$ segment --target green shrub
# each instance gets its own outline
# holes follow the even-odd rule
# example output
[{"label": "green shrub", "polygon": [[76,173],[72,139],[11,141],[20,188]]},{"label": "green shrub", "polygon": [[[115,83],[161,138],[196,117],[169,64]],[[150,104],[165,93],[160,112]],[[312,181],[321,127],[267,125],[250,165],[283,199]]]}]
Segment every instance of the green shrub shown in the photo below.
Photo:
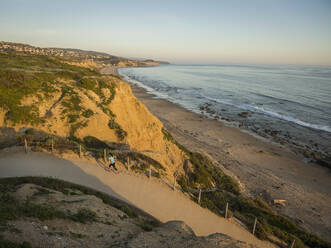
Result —
[{"label": "green shrub", "polygon": [[121,129],[120,125],[116,122],[114,121],[116,120],[111,119],[110,121],[109,119],[108,125],[110,129]]},{"label": "green shrub", "polygon": [[109,120],[108,125],[110,129],[114,129],[116,130],[115,133],[120,140],[125,140],[123,139],[127,136],[127,132],[124,130],[122,128],[114,119],[110,119],[112,120]]},{"label": "green shrub", "polygon": [[93,222],[97,220],[97,216],[96,213],[88,209],[84,208],[81,208],[77,213],[70,216],[70,220],[71,219],[74,221],[84,223],[84,224],[88,222]]},{"label": "green shrub", "polygon": [[174,144],[188,156],[190,156],[190,151],[186,148],[177,142],[168,131],[164,128],[161,129],[163,130],[161,130],[163,134],[163,139],[173,143]]},{"label": "green shrub", "polygon": [[137,225],[145,231],[150,232],[148,231],[152,231],[155,226],[153,222],[145,220],[141,222],[137,224]]},{"label": "green shrub", "polygon": [[131,209],[128,205],[125,204],[123,204],[119,206],[119,210],[120,210],[128,215],[129,218],[133,218],[137,217],[137,215],[134,211],[133,213],[132,207]]},{"label": "green shrub", "polygon": [[90,109],[88,109],[86,110],[81,114],[86,118],[88,118],[94,115],[94,112]]},{"label": "green shrub", "polygon": [[116,132],[115,132],[117,136],[120,140],[124,140],[127,135],[127,132],[121,128],[119,129],[117,129]]},{"label": "green shrub", "polygon": [[33,217],[37,218],[41,220],[45,220],[57,218],[65,218],[66,215],[62,212],[58,210],[57,210],[52,206],[45,204],[38,204],[30,203],[26,203],[22,205],[20,211],[22,211],[22,214],[27,217]]},{"label": "green shrub", "polygon": [[73,123],[77,121],[79,119],[79,115],[75,114],[70,114],[66,117],[68,117],[68,121],[69,123]]}]

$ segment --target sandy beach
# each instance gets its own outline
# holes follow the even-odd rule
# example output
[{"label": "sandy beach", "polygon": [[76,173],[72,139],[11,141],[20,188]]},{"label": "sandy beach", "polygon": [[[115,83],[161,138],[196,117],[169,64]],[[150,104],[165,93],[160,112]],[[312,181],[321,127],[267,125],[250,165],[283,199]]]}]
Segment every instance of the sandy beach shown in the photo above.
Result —
[{"label": "sandy beach", "polygon": [[[135,85],[131,85],[134,95],[157,117],[161,120],[177,141],[191,150],[202,152],[209,155],[225,172],[238,180],[245,194],[252,197],[259,196],[269,203],[273,209],[282,215],[288,217],[304,228],[331,241],[331,217],[330,213],[331,197],[331,170],[317,165],[303,162],[303,158],[283,147],[245,133],[236,128],[227,126],[216,120],[212,120],[198,114],[193,113],[164,99],[157,99],[143,89]],[[277,199],[286,200],[285,206],[273,205],[272,201]]]}]

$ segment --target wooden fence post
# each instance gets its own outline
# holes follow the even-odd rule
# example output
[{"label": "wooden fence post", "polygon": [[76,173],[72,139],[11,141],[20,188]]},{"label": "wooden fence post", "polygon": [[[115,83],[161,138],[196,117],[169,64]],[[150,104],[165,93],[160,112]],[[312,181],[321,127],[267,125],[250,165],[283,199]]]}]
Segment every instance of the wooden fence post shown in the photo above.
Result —
[{"label": "wooden fence post", "polygon": [[127,160],[128,171],[130,171],[130,165],[131,167],[130,162],[130,157],[128,157]]},{"label": "wooden fence post", "polygon": [[81,143],[79,146],[79,157],[81,157]]},{"label": "wooden fence post", "polygon": [[51,151],[53,154],[54,150],[54,140],[52,136],[51,145]]},{"label": "wooden fence post", "polygon": [[199,190],[198,201],[199,206],[200,205],[201,195],[201,187]]},{"label": "wooden fence post", "polygon": [[225,213],[225,217],[227,220],[228,212],[228,202],[226,204]]},{"label": "wooden fence post", "polygon": [[104,162],[106,163],[107,162],[106,157],[106,149],[104,149]]},{"label": "wooden fence post", "polygon": [[253,236],[255,233],[257,221],[257,217],[255,217],[253,228],[252,232]]},{"label": "wooden fence post", "polygon": [[292,244],[291,242],[290,248],[294,248],[295,242],[297,240],[293,239]]},{"label": "wooden fence post", "polygon": [[176,182],[176,174],[174,177],[173,190],[175,190]]},{"label": "wooden fence post", "polygon": [[151,164],[149,164],[149,180],[151,177],[152,172],[151,169]]},{"label": "wooden fence post", "polygon": [[28,151],[28,146],[26,138],[24,139],[25,153],[29,152]]}]

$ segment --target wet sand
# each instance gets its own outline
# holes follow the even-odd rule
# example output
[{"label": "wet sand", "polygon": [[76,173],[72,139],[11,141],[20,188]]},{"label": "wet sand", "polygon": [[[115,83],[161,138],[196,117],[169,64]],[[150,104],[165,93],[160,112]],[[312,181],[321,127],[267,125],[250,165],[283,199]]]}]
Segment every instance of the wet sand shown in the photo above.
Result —
[{"label": "wet sand", "polygon": [[209,155],[225,172],[239,181],[245,194],[252,197],[259,195],[270,203],[275,199],[286,200],[286,206],[271,205],[273,209],[282,215],[288,217],[304,228],[331,241],[331,170],[315,164],[303,162],[303,158],[293,153],[286,148],[252,136],[233,127],[229,127],[216,120],[208,119],[201,115],[193,113],[164,99],[157,99],[143,89],[135,85],[131,85],[134,95],[157,117],[161,120],[177,141],[191,150],[202,152]]}]

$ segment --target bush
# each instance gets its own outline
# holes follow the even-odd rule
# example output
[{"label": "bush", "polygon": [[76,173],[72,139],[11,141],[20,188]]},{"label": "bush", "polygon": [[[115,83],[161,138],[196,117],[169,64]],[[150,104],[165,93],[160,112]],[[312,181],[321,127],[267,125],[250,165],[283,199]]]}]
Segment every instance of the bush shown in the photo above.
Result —
[{"label": "bush", "polygon": [[80,222],[86,224],[87,222],[91,222],[96,221],[97,217],[96,213],[88,209],[84,208],[81,208],[77,213],[70,216],[70,219],[74,220],[72,221]]},{"label": "bush", "polygon": [[81,114],[86,118],[88,118],[94,115],[94,112],[90,109],[88,109],[86,110]]},{"label": "bush", "polygon": [[116,122],[114,121],[116,120],[111,119],[110,121],[109,119],[108,125],[110,129],[121,129],[120,125]]},{"label": "bush", "polygon": [[125,140],[123,139],[127,136],[127,132],[124,130],[120,128],[121,129],[117,129],[115,133],[116,133],[117,137],[121,140]]},{"label": "bush", "polygon": [[85,146],[89,148],[102,149],[108,149],[109,147],[106,143],[93,136],[87,136],[83,138],[84,144],[87,145]]}]

